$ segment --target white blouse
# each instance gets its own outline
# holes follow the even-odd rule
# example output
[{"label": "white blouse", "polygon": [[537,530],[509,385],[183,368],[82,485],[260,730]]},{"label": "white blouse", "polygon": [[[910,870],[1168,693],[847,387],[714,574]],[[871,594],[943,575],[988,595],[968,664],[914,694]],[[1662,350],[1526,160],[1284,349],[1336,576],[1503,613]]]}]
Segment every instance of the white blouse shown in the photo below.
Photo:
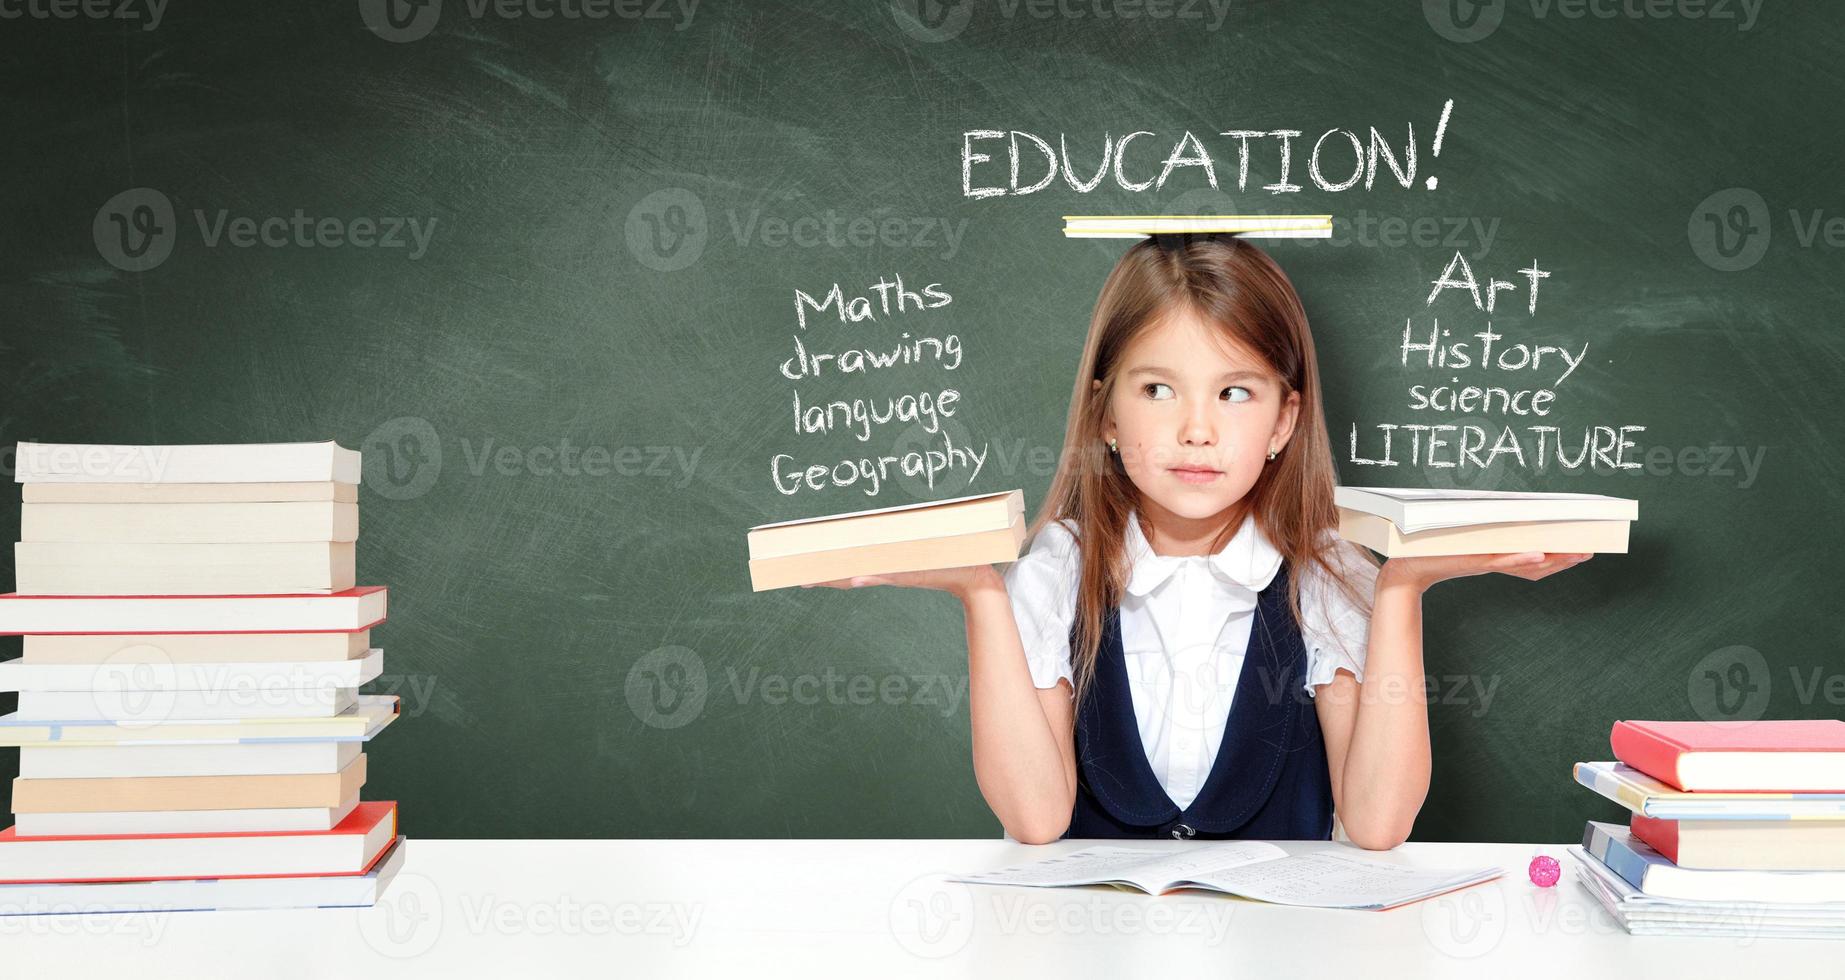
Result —
[{"label": "white blouse", "polygon": [[[1211,769],[1226,726],[1253,623],[1258,594],[1277,575],[1283,558],[1250,517],[1218,554],[1197,556],[1163,556],[1153,553],[1135,515],[1130,517],[1125,545],[1133,565],[1119,609],[1121,636],[1133,707],[1146,756],[1170,799],[1182,809],[1194,800]],[[1048,688],[1073,677],[1069,636],[1074,619],[1080,558],[1073,520],[1046,525],[1026,552],[1003,575],[1035,687]],[[1369,615],[1320,572],[1302,582],[1302,636],[1309,659],[1305,688],[1310,696],[1343,668],[1362,681]],[[1368,602],[1374,589],[1376,566],[1353,545],[1334,539],[1332,553]]]}]

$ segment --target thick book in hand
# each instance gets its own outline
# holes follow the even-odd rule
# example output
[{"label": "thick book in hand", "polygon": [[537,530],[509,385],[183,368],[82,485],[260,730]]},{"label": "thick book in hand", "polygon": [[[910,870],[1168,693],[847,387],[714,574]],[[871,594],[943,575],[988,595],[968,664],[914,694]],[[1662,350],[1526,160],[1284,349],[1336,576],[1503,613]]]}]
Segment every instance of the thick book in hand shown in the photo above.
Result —
[{"label": "thick book in hand", "polygon": [[385,620],[388,591],[384,586],[365,586],[329,594],[222,595],[183,595],[160,594],[93,596],[0,594],[0,634],[191,634],[341,632],[365,630]]},{"label": "thick book in hand", "polygon": [[1845,720],[1808,720],[1714,721],[1616,721],[1611,732],[1611,746],[1618,760],[1684,791],[1824,793],[1845,792]]},{"label": "thick book in hand", "polygon": [[990,872],[953,876],[951,880],[981,884],[1050,887],[1108,884],[1132,887],[1153,895],[1186,888],[1210,890],[1273,903],[1306,907],[1385,910],[1490,880],[1503,874],[1496,866],[1465,870],[1432,870],[1355,857],[1337,850],[1318,850],[1292,855],[1274,844],[1260,841],[1230,841],[1196,844],[1180,850],[1154,850],[1108,846],[1088,848],[1064,856]]},{"label": "thick book in hand", "polygon": [[860,576],[1016,561],[1025,533],[1022,490],[1003,492],[762,525],[748,529],[749,568],[754,592]]},{"label": "thick book in hand", "polygon": [[1623,763],[1610,761],[1578,762],[1573,768],[1574,779],[1580,784],[1640,815],[1661,819],[1769,821],[1845,821],[1845,793],[1685,792]]},{"label": "thick book in hand", "polygon": [[1492,524],[1444,528],[1405,533],[1386,518],[1339,507],[1338,536],[1347,541],[1364,546],[1387,557],[1409,557],[1536,552],[1562,554],[1585,553],[1627,553],[1630,521],[1569,521]]},{"label": "thick book in hand", "polygon": [[20,442],[16,448],[15,482],[25,484],[64,483],[119,484],[192,484],[326,482],[359,484],[361,476],[361,454],[331,442],[313,443],[164,445],[47,444]]},{"label": "thick book in hand", "polygon": [[336,827],[320,832],[265,832],[191,835],[102,835],[26,838],[10,827],[0,833],[0,883],[294,875],[356,875],[365,873],[396,838],[396,804],[390,800],[362,803]]},{"label": "thick book in hand", "polygon": [[1337,487],[1334,501],[1340,511],[1340,536],[1390,557],[1506,553],[1536,551],[1555,553],[1624,553],[1627,549],[1630,523],[1637,519],[1637,501],[1591,494]]}]

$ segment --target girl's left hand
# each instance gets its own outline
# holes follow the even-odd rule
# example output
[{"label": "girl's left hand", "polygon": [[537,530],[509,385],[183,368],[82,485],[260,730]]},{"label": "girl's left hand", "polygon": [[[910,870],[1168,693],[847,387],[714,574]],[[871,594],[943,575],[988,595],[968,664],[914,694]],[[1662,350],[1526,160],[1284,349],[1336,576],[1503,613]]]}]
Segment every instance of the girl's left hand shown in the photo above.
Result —
[{"label": "girl's left hand", "polygon": [[1378,581],[1379,589],[1391,584],[1407,585],[1420,591],[1445,580],[1495,572],[1512,575],[1534,581],[1579,564],[1591,558],[1591,554],[1550,553],[1532,552],[1509,554],[1444,556],[1388,559],[1380,569]]}]

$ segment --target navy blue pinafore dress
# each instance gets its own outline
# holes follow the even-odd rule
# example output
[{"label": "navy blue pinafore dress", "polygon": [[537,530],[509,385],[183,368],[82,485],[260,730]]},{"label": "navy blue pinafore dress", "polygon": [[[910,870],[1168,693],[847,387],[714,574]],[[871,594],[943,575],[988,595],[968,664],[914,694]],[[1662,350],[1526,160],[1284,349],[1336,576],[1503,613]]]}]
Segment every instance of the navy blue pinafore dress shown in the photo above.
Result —
[{"label": "navy blue pinafore dress", "polygon": [[1107,610],[1092,685],[1077,713],[1075,735],[1079,786],[1066,838],[1331,839],[1333,799],[1324,744],[1312,698],[1305,693],[1308,659],[1301,633],[1287,603],[1288,570],[1286,563],[1261,593],[1225,730],[1212,767],[1194,802],[1182,809],[1165,793],[1146,756],[1133,709],[1120,632],[1118,607]]}]

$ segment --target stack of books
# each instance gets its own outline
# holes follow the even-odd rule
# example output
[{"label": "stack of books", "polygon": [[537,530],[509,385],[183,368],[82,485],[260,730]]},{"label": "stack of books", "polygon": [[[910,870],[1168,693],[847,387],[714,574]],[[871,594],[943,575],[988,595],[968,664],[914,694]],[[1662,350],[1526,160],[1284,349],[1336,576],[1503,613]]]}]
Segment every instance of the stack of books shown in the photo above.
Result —
[{"label": "stack of books", "polygon": [[372,905],[404,860],[395,802],[360,800],[367,770],[363,745],[397,717],[398,698],[357,693],[382,671],[382,652],[370,645],[370,629],[385,619],[386,589],[353,586],[360,454],[333,444],[118,446],[21,444],[16,457],[23,498],[16,592],[0,596],[0,633],[23,635],[23,657],[0,663],[0,691],[18,691],[18,710],[0,717],[0,745],[21,749],[12,800],[15,824],[0,833],[0,914]]},{"label": "stack of books", "polygon": [[1022,490],[987,494],[761,525],[748,529],[749,568],[753,592],[872,575],[1016,561],[1026,533]]},{"label": "stack of books", "polygon": [[1389,557],[1413,557],[1534,552],[1561,553],[1626,553],[1630,526],[1638,517],[1638,501],[1592,494],[1388,488],[1335,488],[1340,537]]},{"label": "stack of books", "polygon": [[1577,782],[1631,810],[1629,826],[1589,820],[1581,846],[1569,849],[1578,864],[1577,878],[1630,933],[1746,937],[1845,938],[1845,721],[1818,720],[1731,722],[1616,722],[1611,740],[1617,762],[1579,762],[1573,771]]}]

